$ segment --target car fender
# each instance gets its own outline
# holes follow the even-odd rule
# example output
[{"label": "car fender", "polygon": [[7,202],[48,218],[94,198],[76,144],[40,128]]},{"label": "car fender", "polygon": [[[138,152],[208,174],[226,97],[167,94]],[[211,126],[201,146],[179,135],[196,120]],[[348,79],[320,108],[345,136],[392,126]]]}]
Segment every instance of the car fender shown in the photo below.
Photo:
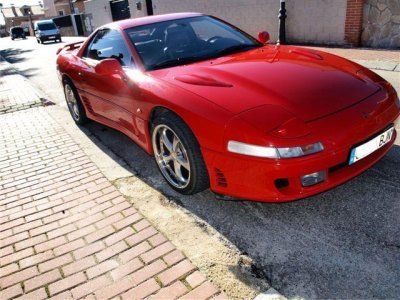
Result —
[{"label": "car fender", "polygon": [[[192,131],[202,148],[206,148],[215,151],[223,151],[223,137],[226,124],[232,116],[232,113],[211,102],[206,99],[186,90],[168,83],[162,80],[150,77],[150,80],[146,83],[139,84],[142,92],[142,101],[138,101],[138,109],[143,112],[136,116],[144,119],[150,129],[150,119],[153,112],[157,107],[161,107],[170,110],[180,117],[189,127]],[[151,144],[151,138],[148,143]]]}]

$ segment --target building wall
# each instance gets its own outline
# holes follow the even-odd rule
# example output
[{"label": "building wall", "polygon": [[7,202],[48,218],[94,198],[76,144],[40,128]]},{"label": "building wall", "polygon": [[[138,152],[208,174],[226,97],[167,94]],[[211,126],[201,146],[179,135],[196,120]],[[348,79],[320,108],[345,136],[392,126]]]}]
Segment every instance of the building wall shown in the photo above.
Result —
[{"label": "building wall", "polygon": [[56,15],[59,15],[59,12],[60,10],[64,12],[64,15],[68,15],[71,14],[71,8],[68,0],[64,0],[62,1],[58,1],[55,3]]},{"label": "building wall", "polygon": [[[155,14],[169,13],[172,12],[194,11],[214,15],[226,20],[255,36],[259,31],[266,30],[270,33],[272,42],[277,41],[279,24],[278,16],[280,5],[279,0],[221,0],[217,1],[201,0],[153,0],[153,6]],[[346,0],[287,0],[287,41],[292,42],[305,43],[344,44],[344,27],[346,16]]]},{"label": "building wall", "polygon": [[[7,31],[9,31],[11,27],[16,26],[20,26],[25,27],[22,25],[26,24],[30,24],[29,18],[27,17],[20,17],[18,18],[9,18],[5,19],[5,26]],[[39,15],[41,16],[32,16],[32,23],[34,23],[36,21],[43,19],[44,15]],[[30,26],[29,27],[31,30]]]},{"label": "building wall", "polygon": [[61,36],[76,36],[75,31],[73,26],[69,26],[67,27],[61,27],[60,30]]},{"label": "building wall", "polygon": [[45,17],[48,18],[52,17],[57,15],[56,8],[55,10],[54,0],[43,0],[43,6],[45,14]]},{"label": "building wall", "polygon": [[90,0],[84,2],[85,4],[85,12],[92,15],[91,23],[94,28],[94,29],[108,23],[112,22],[111,9],[108,0]]},{"label": "building wall", "polygon": [[[112,18],[111,9],[110,5],[109,0],[89,0],[84,2],[84,8],[85,14],[91,15],[91,23],[94,29],[105,24],[112,22]],[[131,16],[131,18],[135,18],[145,16],[147,15],[146,2],[145,0],[129,0],[129,5]],[[136,4],[137,2],[141,2],[141,10],[138,10]]]},{"label": "building wall", "polygon": [[346,15],[346,0],[287,0],[287,20],[286,33],[288,42],[318,44],[344,44],[345,25]]},{"label": "building wall", "polygon": [[[322,44],[400,48],[400,0],[286,0],[287,11],[286,30],[288,43]],[[177,12],[199,12],[217,16],[239,27],[254,36],[260,31],[265,30],[269,32],[273,43],[277,41],[279,24],[278,16],[279,10],[279,0],[152,0],[154,14],[161,14]],[[95,28],[112,21],[110,6],[108,0],[89,0],[84,2],[86,13],[93,16],[92,24]],[[145,0],[129,0],[131,18],[145,16],[147,12]],[[138,10],[135,4],[140,1],[143,9]]]},{"label": "building wall", "polygon": [[221,0],[217,1],[201,0],[153,0],[153,4],[154,14],[160,14],[176,12],[199,12],[216,16],[221,18],[239,27],[254,36],[260,31],[266,30],[270,33],[272,41],[276,41],[278,34],[278,21],[277,17],[279,9],[279,0]]},{"label": "building wall", "polygon": [[361,41],[362,21],[363,16],[363,12],[364,0],[347,0],[346,16],[345,27],[345,39],[346,43],[352,46],[359,46]]},{"label": "building wall", "polygon": [[[129,0],[129,5],[131,16],[131,18],[135,18],[140,17],[147,16],[146,0]],[[136,3],[137,3],[140,2],[141,4],[141,10],[138,10],[137,7]]]},{"label": "building wall", "polygon": [[78,2],[74,2],[74,4],[75,12],[76,10],[80,13],[85,13],[85,9],[84,2],[82,1],[76,1]]},{"label": "building wall", "polygon": [[361,40],[363,46],[379,47],[384,48],[395,48],[400,49],[400,0],[366,0],[363,12],[363,30]]}]

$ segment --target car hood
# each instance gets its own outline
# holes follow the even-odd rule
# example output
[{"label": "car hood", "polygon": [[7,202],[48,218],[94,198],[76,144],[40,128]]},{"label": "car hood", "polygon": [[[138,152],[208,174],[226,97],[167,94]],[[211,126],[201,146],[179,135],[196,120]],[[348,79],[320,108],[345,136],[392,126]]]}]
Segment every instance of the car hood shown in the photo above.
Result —
[{"label": "car hood", "polygon": [[50,35],[55,35],[59,33],[59,30],[57,29],[53,29],[49,30],[40,30],[40,34],[43,35],[49,36]]},{"label": "car hood", "polygon": [[330,54],[304,48],[285,46],[266,46],[264,47],[219,58],[195,63],[188,65],[153,71],[153,75],[172,84],[190,91],[226,109],[235,114],[263,105],[278,105],[306,121],[316,119],[333,113],[353,105],[378,91],[380,87],[373,82],[356,74],[362,67],[345,59]]}]

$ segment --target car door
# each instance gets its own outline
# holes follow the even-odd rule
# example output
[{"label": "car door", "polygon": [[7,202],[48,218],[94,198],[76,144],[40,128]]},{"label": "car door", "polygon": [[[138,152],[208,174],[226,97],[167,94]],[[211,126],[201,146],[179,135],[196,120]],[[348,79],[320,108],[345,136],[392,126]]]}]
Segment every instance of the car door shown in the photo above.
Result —
[{"label": "car door", "polygon": [[82,67],[80,75],[83,82],[82,86],[89,101],[94,114],[104,117],[113,122],[119,127],[121,126],[126,129],[137,135],[138,134],[134,119],[134,113],[135,101],[140,93],[137,86],[132,85],[125,77],[117,74],[111,76],[96,73],[95,66],[102,60],[108,58],[116,58],[125,70],[134,68],[134,62],[131,53],[119,31],[110,29],[103,29],[98,31],[82,55]]}]

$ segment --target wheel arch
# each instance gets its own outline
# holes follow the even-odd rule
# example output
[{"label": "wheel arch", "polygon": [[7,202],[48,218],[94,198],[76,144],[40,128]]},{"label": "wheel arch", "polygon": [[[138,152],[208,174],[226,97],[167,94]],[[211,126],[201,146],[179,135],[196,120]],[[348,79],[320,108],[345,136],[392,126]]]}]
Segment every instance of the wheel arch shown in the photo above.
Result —
[{"label": "wheel arch", "polygon": [[66,81],[68,81],[72,84],[73,84],[76,89],[75,85],[72,80],[70,76],[64,73],[63,73],[61,77],[62,84],[64,85]]},{"label": "wheel arch", "polygon": [[190,130],[195,137],[198,143],[198,139],[193,131],[191,127],[180,114],[173,110],[165,106],[159,105],[157,105],[151,109],[150,114],[149,112],[147,131],[148,129],[148,135],[150,138],[150,146],[152,151],[153,151],[152,147],[151,132],[152,125],[155,119],[159,116],[166,113],[171,113],[183,121]]},{"label": "wheel arch", "polygon": [[[195,128],[192,128],[191,124],[184,119],[181,115],[172,109],[164,106],[159,105],[152,108],[149,114],[148,120],[148,124],[149,144],[151,148],[152,153],[154,156],[153,142],[152,129],[154,122],[157,117],[161,116],[166,113],[171,114],[185,125],[187,130],[191,133],[192,138],[192,142],[188,141],[189,145],[191,142],[193,146],[199,151],[199,155],[195,155],[201,162],[202,170],[204,169],[203,175],[197,175],[204,181],[201,188],[196,192],[204,190],[210,186],[210,176],[208,167],[206,163],[205,164],[205,159],[199,139],[196,135]],[[183,125],[178,126],[178,124],[175,125],[181,129],[185,129]],[[195,166],[200,166],[199,163],[194,162]],[[175,119],[172,123],[179,122]],[[183,137],[177,136],[181,139]],[[183,115],[186,112],[182,112]],[[190,115],[186,117],[190,118]]]}]

